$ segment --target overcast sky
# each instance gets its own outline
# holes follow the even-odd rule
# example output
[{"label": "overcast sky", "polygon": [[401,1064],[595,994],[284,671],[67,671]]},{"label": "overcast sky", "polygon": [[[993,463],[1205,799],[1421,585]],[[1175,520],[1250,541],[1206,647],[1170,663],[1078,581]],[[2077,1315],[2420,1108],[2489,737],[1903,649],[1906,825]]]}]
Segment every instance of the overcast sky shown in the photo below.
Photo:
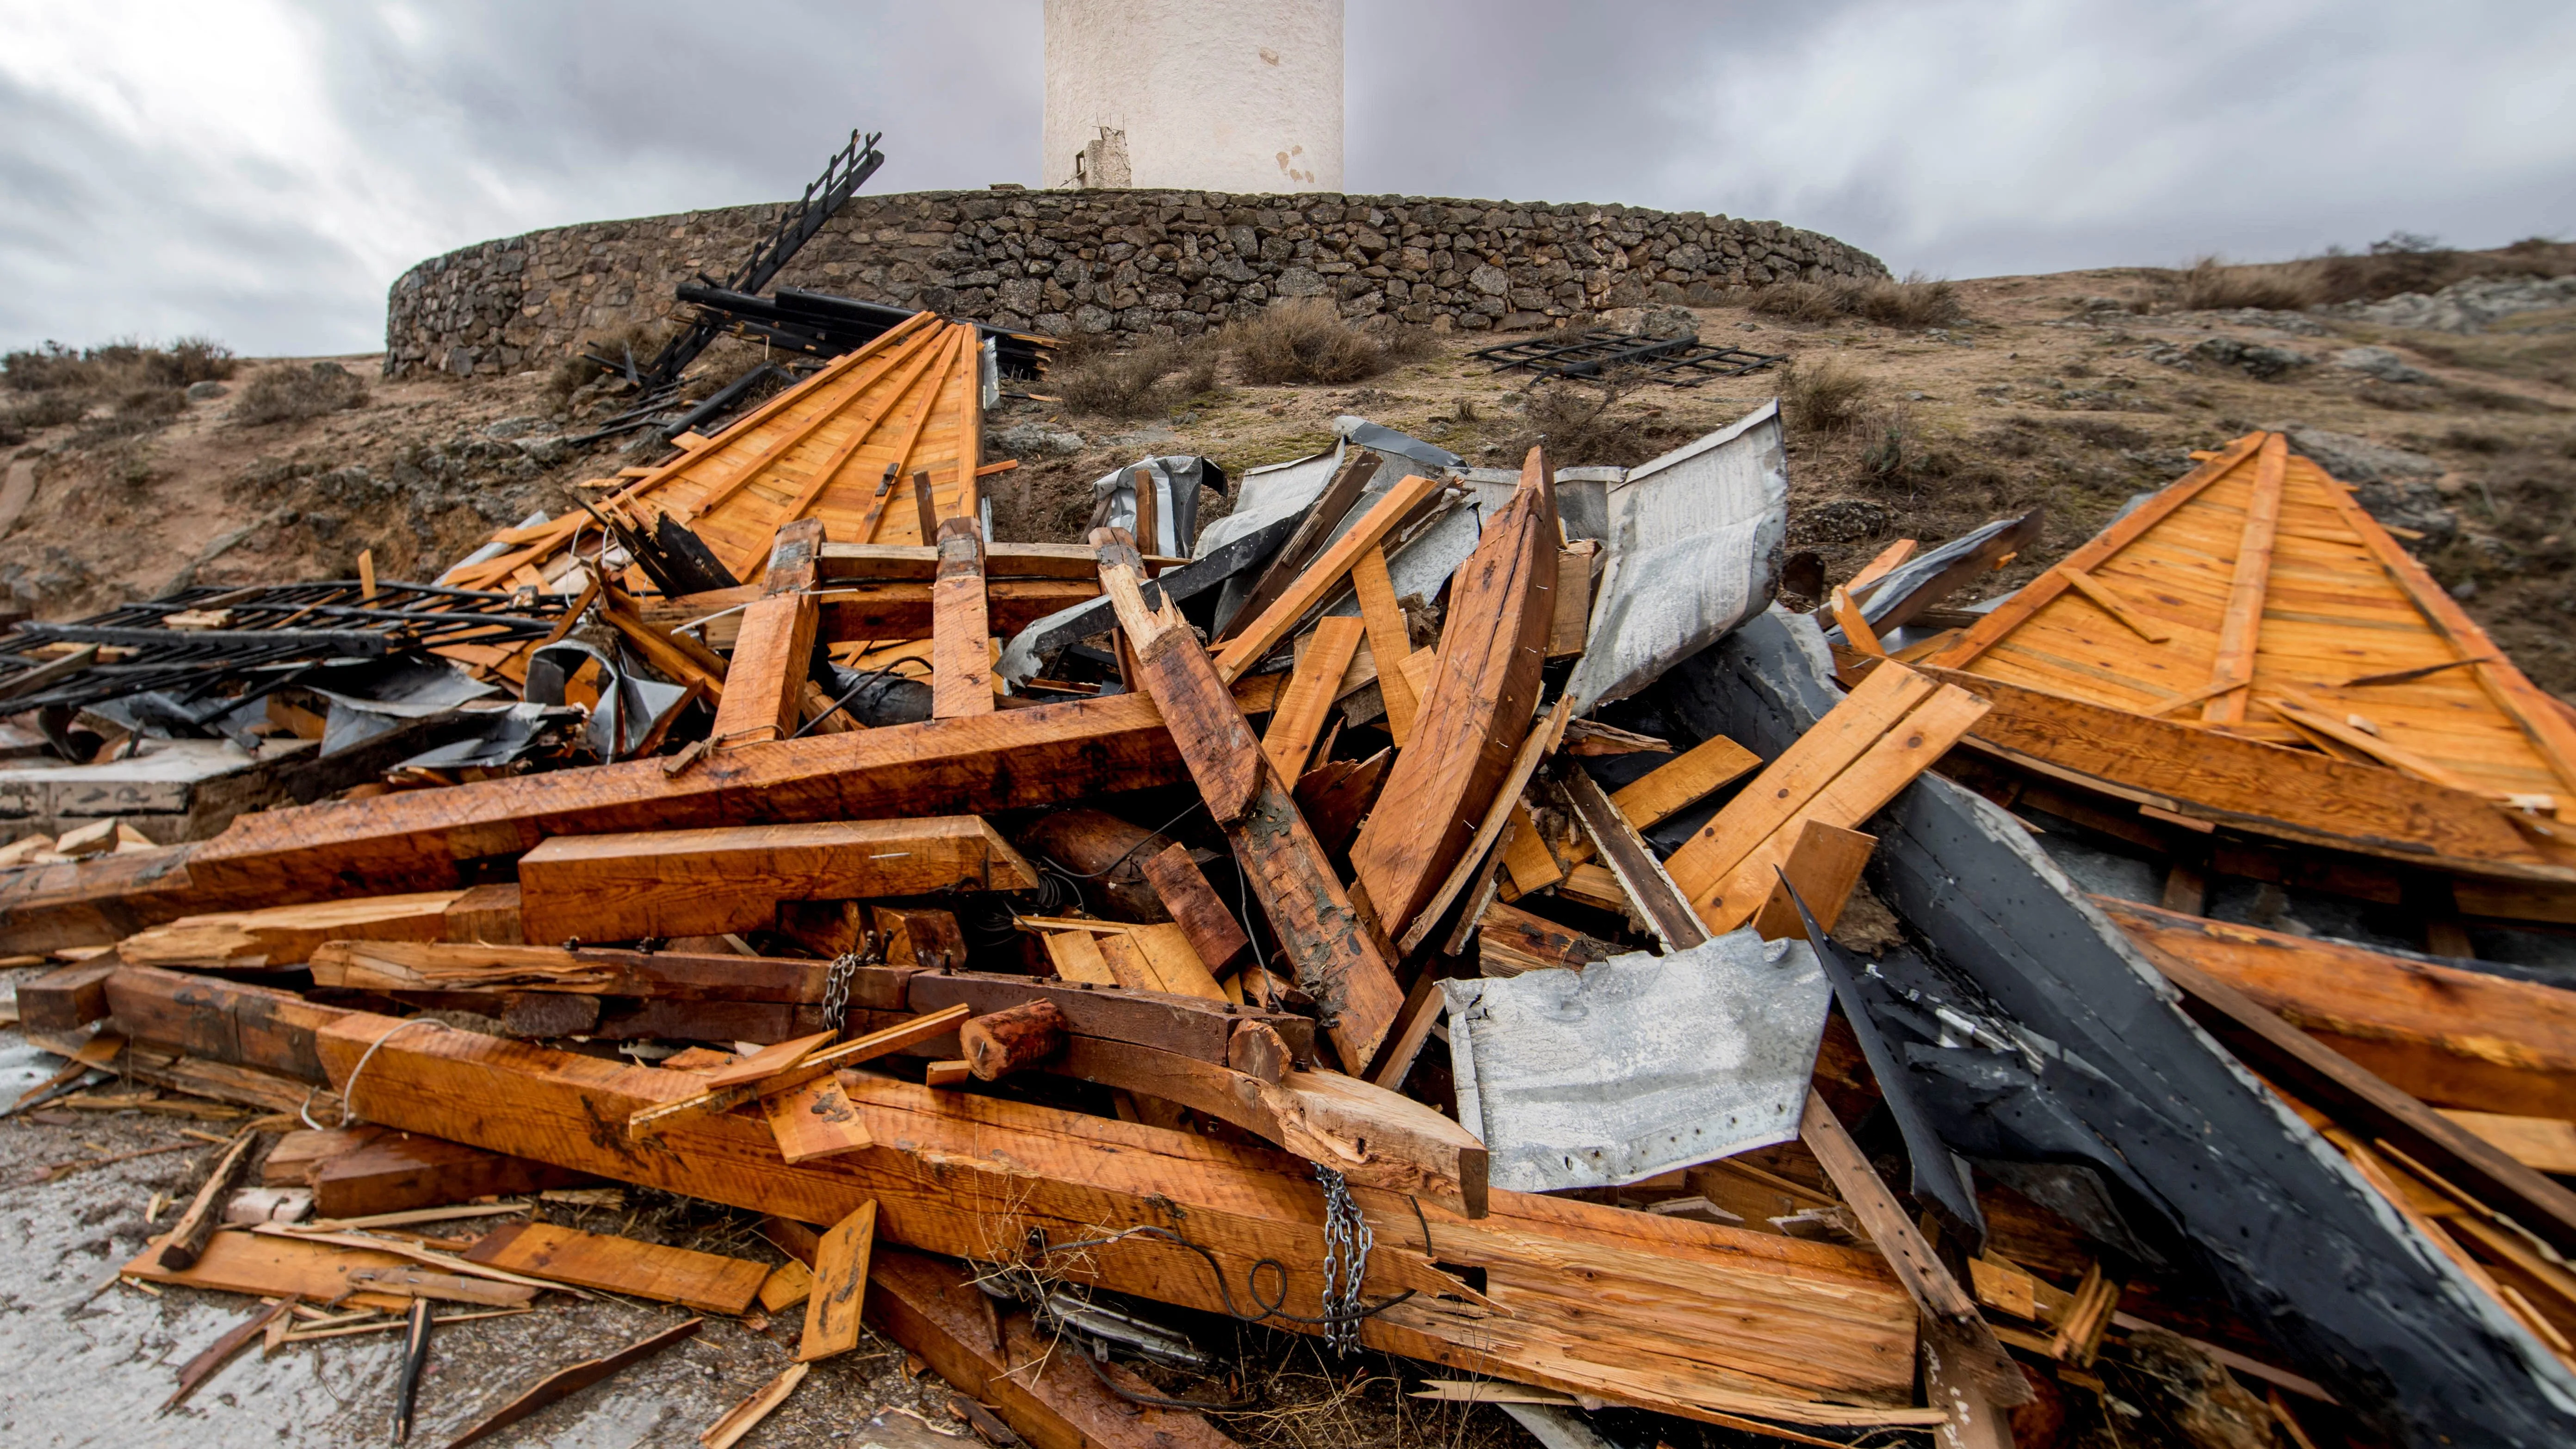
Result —
[{"label": "overcast sky", "polygon": [[[1805,0],[1797,5],[1513,0],[1347,0],[1347,186],[1353,191],[1635,204],[1780,219],[1869,248],[1895,269],[1962,277],[2118,264],[2283,258],[2409,230],[2476,247],[2576,228],[2576,7],[2559,0],[2247,0],[2085,4],[2022,0]],[[0,0],[0,347],[206,333],[251,353],[359,352],[380,347],[384,289],[413,261],[462,244],[560,223],[774,200],[799,192],[853,125],[887,132],[875,191],[1039,182],[1041,42],[1038,0],[943,3],[474,0]]]}]

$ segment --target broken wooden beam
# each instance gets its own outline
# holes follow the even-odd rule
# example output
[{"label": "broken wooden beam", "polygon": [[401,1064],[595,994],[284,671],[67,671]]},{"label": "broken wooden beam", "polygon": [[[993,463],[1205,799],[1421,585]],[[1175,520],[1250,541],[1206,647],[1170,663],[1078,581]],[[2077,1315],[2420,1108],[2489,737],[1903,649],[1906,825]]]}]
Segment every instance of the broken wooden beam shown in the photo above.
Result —
[{"label": "broken wooden beam", "polygon": [[[849,1101],[880,1144],[870,1152],[783,1164],[765,1121],[718,1114],[675,1124],[664,1143],[629,1142],[614,1126],[623,1116],[694,1093],[694,1078],[465,1032],[395,1028],[394,1018],[335,1012],[318,1034],[330,1081],[342,1083],[372,1046],[359,1110],[397,1126],[807,1222],[835,1222],[874,1199],[887,1240],[936,1252],[983,1257],[1030,1251],[1030,1229],[1052,1242],[1097,1238],[1102,1224],[1165,1223],[1216,1254],[1227,1282],[1239,1283],[1259,1257],[1299,1266],[1319,1261],[1324,1217],[1308,1164],[1280,1153],[1002,1099],[939,1092],[863,1073],[847,1078]],[[1728,1411],[1792,1423],[1878,1423],[1911,1399],[1914,1309],[1875,1253],[1539,1196],[1493,1192],[1487,1219],[1474,1219],[1357,1184],[1351,1191],[1377,1238],[1364,1289],[1371,1302],[1411,1288],[1416,1295],[1360,1322],[1365,1345],[1462,1369],[1692,1416]],[[1074,1278],[1192,1308],[1223,1310],[1204,1263],[1167,1242],[1140,1236],[1040,1260]],[[1292,1265],[1283,1291],[1288,1312],[1317,1316],[1321,1277]],[[1433,1262],[1483,1270],[1495,1307]],[[1568,1262],[1584,1265],[1581,1302],[1560,1295]],[[169,977],[128,970],[137,990]]]},{"label": "broken wooden beam", "polygon": [[1401,934],[1466,852],[1530,728],[1539,698],[1559,541],[1542,527],[1554,514],[1550,478],[1541,452],[1534,447],[1523,465],[1521,487],[1454,577],[1434,679],[1420,702],[1411,740],[1398,752],[1374,809],[1352,849],[1352,863],[1383,928]]},{"label": "broken wooden beam", "polygon": [[[1114,1393],[1039,1336],[1023,1311],[1001,1309],[954,1263],[901,1249],[883,1249],[870,1262],[866,1321],[965,1393],[994,1405],[1009,1428],[1038,1449],[1234,1449],[1235,1442],[1194,1411],[1134,1403]],[[1097,1373],[1130,1394],[1163,1397],[1152,1385],[1119,1365],[1098,1364]]]},{"label": "broken wooden beam", "polygon": [[2561,988],[2367,950],[2358,946],[2187,916],[2098,895],[2092,901],[2141,945],[2204,970],[2399,1089],[2438,1107],[2576,1120],[2576,998]]},{"label": "broken wooden beam", "polygon": [[744,610],[730,666],[725,675],[726,688],[709,736],[718,746],[775,741],[796,737],[803,721],[803,704],[819,623],[819,610],[811,594],[787,593],[757,599]]},{"label": "broken wooden beam", "polygon": [[663,939],[768,928],[781,901],[917,895],[949,890],[1029,890],[1038,884],[1034,870],[997,832],[975,815],[555,837],[528,852],[518,862],[523,932],[539,941]]},{"label": "broken wooden beam", "polygon": [[819,820],[893,818],[1054,805],[1105,793],[1177,783],[1188,777],[1153,701],[1127,695],[719,750],[675,774],[653,759],[246,814],[210,841],[88,861],[0,870],[0,950],[110,944],[152,923],[202,911],[459,886],[469,862],[513,859],[551,836]]},{"label": "broken wooden beam", "polygon": [[1186,933],[1192,949],[1210,973],[1222,979],[1250,953],[1250,943],[1239,922],[1212,887],[1186,847],[1175,844],[1141,859],[1140,868],[1176,924]]},{"label": "broken wooden beam", "polygon": [[1383,1040],[1403,999],[1386,953],[1359,915],[1298,811],[1287,787],[1275,776],[1212,662],[1174,605],[1149,610],[1139,590],[1141,575],[1134,562],[1103,550],[1102,578],[1137,657],[1147,696],[1155,702],[1216,823],[1225,831],[1303,986],[1321,1005],[1335,1047],[1345,1064],[1367,1064]]},{"label": "broken wooden beam", "polygon": [[932,654],[933,717],[942,719],[993,713],[995,709],[990,627],[986,605],[983,542],[978,523],[960,515],[940,523],[938,534],[939,563],[933,589]]}]

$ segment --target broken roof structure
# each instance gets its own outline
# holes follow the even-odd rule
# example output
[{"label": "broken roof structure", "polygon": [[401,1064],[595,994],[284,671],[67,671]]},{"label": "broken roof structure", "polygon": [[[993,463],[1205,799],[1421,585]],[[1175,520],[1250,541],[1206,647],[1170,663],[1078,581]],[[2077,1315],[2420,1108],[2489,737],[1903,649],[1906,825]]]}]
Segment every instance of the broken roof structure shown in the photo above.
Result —
[{"label": "broken roof structure", "polygon": [[[2041,532],[2036,515],[1882,556],[1811,617],[1775,605],[1789,481],[1776,404],[1639,468],[1493,471],[1355,418],[1328,453],[1245,474],[1228,517],[1194,528],[1203,460],[1149,459],[1100,480],[1101,524],[1081,545],[993,539],[981,501],[988,346],[972,323],[901,320],[662,465],[603,482],[591,512],[505,530],[437,590],[385,584],[417,619],[383,688],[302,693],[236,668],[214,695],[252,741],[400,732],[480,706],[490,719],[378,781],[160,844],[88,825],[0,847],[0,949],[58,958],[16,993],[23,1028],[69,1063],[28,1105],[94,1094],[93,1070],[263,1111],[124,1277],[277,1299],[182,1374],[183,1396],[249,1341],[339,1311],[406,1327],[399,1413],[413,1412],[431,1299],[524,1308],[599,1289],[721,1314],[804,1312],[793,1363],[707,1435],[728,1444],[873,1326],[947,1375],[999,1433],[1042,1443],[1228,1443],[1218,1322],[1391,1354],[1408,1393],[1561,1414],[1609,1404],[1801,1443],[1899,1431],[1998,1445],[2033,1399],[2097,1415],[2163,1361],[2302,1442],[2557,1443],[2576,1414],[2576,1196],[2576,1021],[2547,963],[2576,888],[2560,825],[2571,727],[2327,473],[2268,433],[2236,440],[2002,603],[1962,612],[1946,599]],[[761,1214],[779,1262],[522,1219],[512,1197],[446,1247],[390,1233],[477,1197],[606,1182]],[[101,706],[105,650],[174,648],[160,614],[89,638],[21,628],[0,691]],[[476,1437],[667,1348],[684,1325],[478,1403]]]}]

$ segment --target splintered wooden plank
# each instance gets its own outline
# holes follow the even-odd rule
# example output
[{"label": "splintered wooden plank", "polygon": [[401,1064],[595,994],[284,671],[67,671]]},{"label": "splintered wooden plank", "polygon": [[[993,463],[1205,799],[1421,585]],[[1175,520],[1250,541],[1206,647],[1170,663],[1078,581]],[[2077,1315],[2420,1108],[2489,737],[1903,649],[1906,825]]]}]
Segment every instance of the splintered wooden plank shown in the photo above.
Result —
[{"label": "splintered wooden plank", "polygon": [[1359,619],[1332,615],[1318,622],[1304,656],[1296,664],[1285,692],[1275,706],[1260,745],[1275,774],[1288,781],[1299,778],[1338,696],[1338,686],[1365,636],[1365,623]]},{"label": "splintered wooden plank", "polygon": [[[2252,682],[2270,575],[2287,455],[2286,438],[2270,433],[2258,448],[2252,491],[2236,553],[2231,585],[2210,680],[2212,686]],[[2232,722],[2245,719],[2247,691],[2233,690],[2214,696],[2203,705],[2202,717],[2205,722]]]},{"label": "splintered wooden plank", "polygon": [[[887,1141],[878,1150],[802,1166],[780,1163],[765,1123],[734,1116],[699,1117],[677,1126],[665,1151],[602,1138],[599,1122],[691,1091],[691,1077],[461,1032],[389,1031],[397,1018],[333,1011],[314,1037],[329,1079],[340,1084],[373,1048],[356,1094],[393,1126],[549,1158],[682,1194],[813,1222],[834,1222],[868,1199],[883,1203],[889,1239],[930,1252],[990,1258],[1012,1223],[1049,1224],[1051,1239],[1108,1224],[1171,1221],[1174,1208],[1235,1282],[1260,1258],[1310,1262],[1324,1213],[1308,1167],[1263,1150],[1014,1101],[939,1092],[875,1076],[859,1076],[853,1098]],[[1914,1379],[1914,1309],[1873,1252],[1539,1196],[1494,1192],[1490,1218],[1474,1221],[1422,1203],[1440,1262],[1480,1269],[1506,1302],[1512,1333],[1496,1338],[1496,1314],[1424,1255],[1411,1201],[1355,1187],[1380,1246],[1370,1265],[1374,1296],[1416,1289],[1416,1298],[1360,1323],[1364,1345],[1480,1375],[1610,1397],[1688,1416],[1718,1409],[1795,1423],[1873,1421],[1907,1399]],[[1169,1245],[1135,1239],[1086,1250],[1079,1271],[1102,1286],[1194,1309],[1222,1311],[1204,1264],[1177,1272]],[[214,1007],[243,988],[131,969],[123,973]],[[1286,1311],[1318,1314],[1315,1274],[1291,1274]],[[1578,1299],[1562,1295],[1572,1273],[1583,1286]]]},{"label": "splintered wooden plank", "polygon": [[2487,801],[2383,768],[2229,737],[1963,673],[1929,671],[1978,692],[1994,705],[1969,735],[1976,747],[2048,774],[2142,804],[2268,836],[2405,860],[2449,859],[2566,883],[2576,877],[2551,867]]},{"label": "splintered wooden plank", "polygon": [[1192,951],[1210,973],[1221,975],[1233,968],[1238,957],[1248,952],[1249,942],[1239,923],[1208,881],[1186,846],[1176,843],[1159,852],[1146,855],[1138,863],[1149,884],[1187,938]]},{"label": "splintered wooden plank", "polygon": [[137,933],[118,943],[116,957],[129,965],[190,968],[252,970],[294,965],[306,961],[323,942],[335,940],[440,941],[448,930],[447,913],[463,892],[440,891],[191,916]]},{"label": "splintered wooden plank", "polygon": [[1806,939],[1806,930],[1797,906],[1802,902],[1822,930],[1832,931],[1876,844],[1876,837],[1811,818],[1801,828],[1782,866],[1787,881],[1775,884],[1753,924],[1765,940]]},{"label": "splintered wooden plank", "polygon": [[1398,748],[1409,742],[1420,702],[1411,681],[1399,666],[1413,652],[1406,620],[1395,591],[1383,547],[1368,550],[1355,561],[1350,576],[1360,605],[1371,651],[1380,664],[1378,678],[1390,733]]},{"label": "splintered wooden plank", "polygon": [[1913,670],[1890,663],[1877,666],[1865,680],[1768,766],[1696,834],[1665,861],[1666,871],[1694,902],[1720,887],[1737,866],[1936,689],[1934,681]]},{"label": "splintered wooden plank", "polygon": [[805,1326],[796,1355],[798,1362],[812,1362],[854,1349],[861,1336],[870,1254],[874,1244],[877,1203],[871,1200],[840,1220],[822,1237],[812,1269],[813,1282]]},{"label": "splintered wooden plank", "polygon": [[760,1099],[782,1158],[792,1164],[865,1149],[874,1144],[874,1138],[849,1101],[838,1079],[827,1076]]},{"label": "splintered wooden plank", "polygon": [[991,670],[992,659],[985,596],[984,558],[980,532],[971,518],[955,517],[940,525],[938,573],[933,586],[933,716],[940,719],[992,713],[996,708]]},{"label": "splintered wooden plank", "polygon": [[785,739],[795,735],[802,721],[802,699],[819,621],[819,609],[812,595],[799,593],[758,599],[745,610],[730,666],[725,675],[726,690],[710,735],[722,745]]},{"label": "splintered wooden plank", "polygon": [[479,1239],[464,1255],[468,1261],[544,1279],[727,1314],[746,1312],[769,1274],[766,1264],[581,1231],[546,1223],[511,1223]]},{"label": "splintered wooden plank", "polygon": [[1785,864],[1805,823],[1811,819],[1846,828],[1855,827],[1876,813],[1958,741],[1987,709],[1987,702],[1955,686],[1943,685],[1884,735],[1742,861],[1718,887],[1692,897],[1695,907],[1711,932],[1729,931],[1748,922],[1769,896],[1777,880],[1776,867]]},{"label": "splintered wooden plank", "polygon": [[630,940],[737,932],[771,925],[780,901],[866,898],[924,894],[951,889],[1014,890],[1035,888],[1035,873],[1013,848],[977,816],[555,837],[523,856],[519,866],[524,929],[537,940]]},{"label": "splintered wooden plank", "polygon": [[1510,827],[1513,814],[1521,809],[1522,794],[1545,756],[1555,748],[1571,715],[1573,697],[1563,696],[1545,720],[1528,734],[1457,864],[1424,905],[1398,944],[1407,956],[1427,940],[1430,932],[1477,875],[1487,854],[1493,850]]},{"label": "splintered wooden plank", "polygon": [[703,1085],[711,1091],[760,1081],[795,1065],[818,1048],[831,1041],[835,1033],[829,1030],[770,1045],[706,1075]]},{"label": "splintered wooden plank", "polygon": [[1058,977],[1068,980],[1105,985],[1118,985],[1115,974],[1104,958],[1096,937],[1088,931],[1049,931],[1042,938]]},{"label": "splintered wooden plank", "polygon": [[2131,936],[2218,979],[2388,1082],[2437,1107],[2576,1119],[2576,996],[2559,988],[2375,952],[2357,946],[2223,923],[2096,895],[2094,902]]},{"label": "splintered wooden plank", "polygon": [[882,1249],[874,1255],[864,1316],[870,1325],[921,1359],[969,1398],[993,1405],[1008,1428],[1037,1449],[1234,1449],[1236,1442],[1195,1411],[1141,1404],[1119,1396],[1093,1376],[1095,1372],[1131,1396],[1168,1397],[1114,1361],[1086,1368],[1039,1336],[1024,1311],[1002,1309],[954,1264],[899,1249]]},{"label": "splintered wooden plank", "polygon": [[1422,702],[1411,743],[1398,752],[1376,805],[1350,853],[1358,879],[1385,929],[1399,933],[1409,925],[1467,849],[1527,734],[1537,706],[1559,542],[1542,527],[1554,511],[1543,456],[1533,448],[1523,467],[1521,484],[1508,510],[1485,531],[1476,549],[1454,576],[1435,677]]},{"label": "splintered wooden plank", "polygon": [[1231,684],[1293,631],[1297,623],[1315,606],[1322,604],[1363,554],[1380,546],[1406,518],[1440,489],[1440,483],[1417,476],[1408,476],[1389,489],[1360,521],[1327,548],[1280,593],[1279,597],[1223,645],[1212,662],[1221,681]]},{"label": "splintered wooden plank", "polygon": [[1141,575],[1130,550],[1103,550],[1102,580],[1136,656],[1144,684],[1191,771],[1212,818],[1226,833],[1304,989],[1321,1004],[1343,1062],[1367,1063],[1382,1043],[1404,999],[1386,953],[1352,905],[1331,865],[1298,811],[1289,788],[1273,774],[1218,671],[1175,606],[1148,609],[1141,592]]},{"label": "splintered wooden plank", "polygon": [[333,1302],[355,1295],[368,1295],[397,1303],[412,1298],[506,1306],[531,1301],[536,1291],[521,1286],[423,1270],[400,1254],[235,1230],[214,1232],[195,1262],[184,1272],[161,1267],[156,1245],[119,1270],[123,1275],[154,1282],[265,1296]]}]

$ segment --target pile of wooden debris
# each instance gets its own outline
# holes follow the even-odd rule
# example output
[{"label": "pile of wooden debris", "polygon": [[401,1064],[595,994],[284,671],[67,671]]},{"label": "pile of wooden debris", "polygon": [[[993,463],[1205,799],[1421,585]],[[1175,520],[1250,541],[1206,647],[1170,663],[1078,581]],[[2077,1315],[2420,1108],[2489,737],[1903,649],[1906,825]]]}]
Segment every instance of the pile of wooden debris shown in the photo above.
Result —
[{"label": "pile of wooden debris", "polygon": [[[22,1027],[71,1061],[34,1099],[129,1083],[265,1108],[127,1277],[271,1299],[186,1370],[183,1395],[244,1345],[403,1323],[404,1403],[436,1326],[598,1289],[720,1314],[805,1314],[777,1380],[705,1436],[729,1445],[872,1325],[949,1377],[972,1429],[993,1442],[1222,1445],[1243,1381],[1204,1328],[1247,1321],[1411,1360],[1409,1392],[1502,1404],[1556,1444],[1604,1405],[1798,1443],[2044,1444],[2149,1426],[2175,1443],[2545,1442],[2576,1405],[2576,1201],[2544,1173],[2576,1171],[2576,1040],[2548,928],[2576,919],[2575,733],[2333,480],[2262,433],[2229,446],[1998,608],[1946,611],[1948,595],[2037,534],[2013,519],[1918,557],[1901,544],[1836,593],[1832,641],[1774,594],[1787,479],[1774,408],[1635,470],[1469,472],[1365,424],[1330,454],[1246,476],[1230,513],[1201,534],[1182,468],[1111,478],[1088,546],[997,543],[981,527],[977,334],[926,316],[901,325],[573,519],[508,530],[448,583],[547,599],[564,627],[437,647],[489,684],[579,710],[599,764],[485,756],[159,848],[41,853],[0,877],[0,948],[68,961],[17,990]],[[546,1196],[637,1184],[766,1215],[774,1263],[573,1231],[545,1219]],[[686,1336],[696,1320],[509,1392],[467,1442]]]}]

